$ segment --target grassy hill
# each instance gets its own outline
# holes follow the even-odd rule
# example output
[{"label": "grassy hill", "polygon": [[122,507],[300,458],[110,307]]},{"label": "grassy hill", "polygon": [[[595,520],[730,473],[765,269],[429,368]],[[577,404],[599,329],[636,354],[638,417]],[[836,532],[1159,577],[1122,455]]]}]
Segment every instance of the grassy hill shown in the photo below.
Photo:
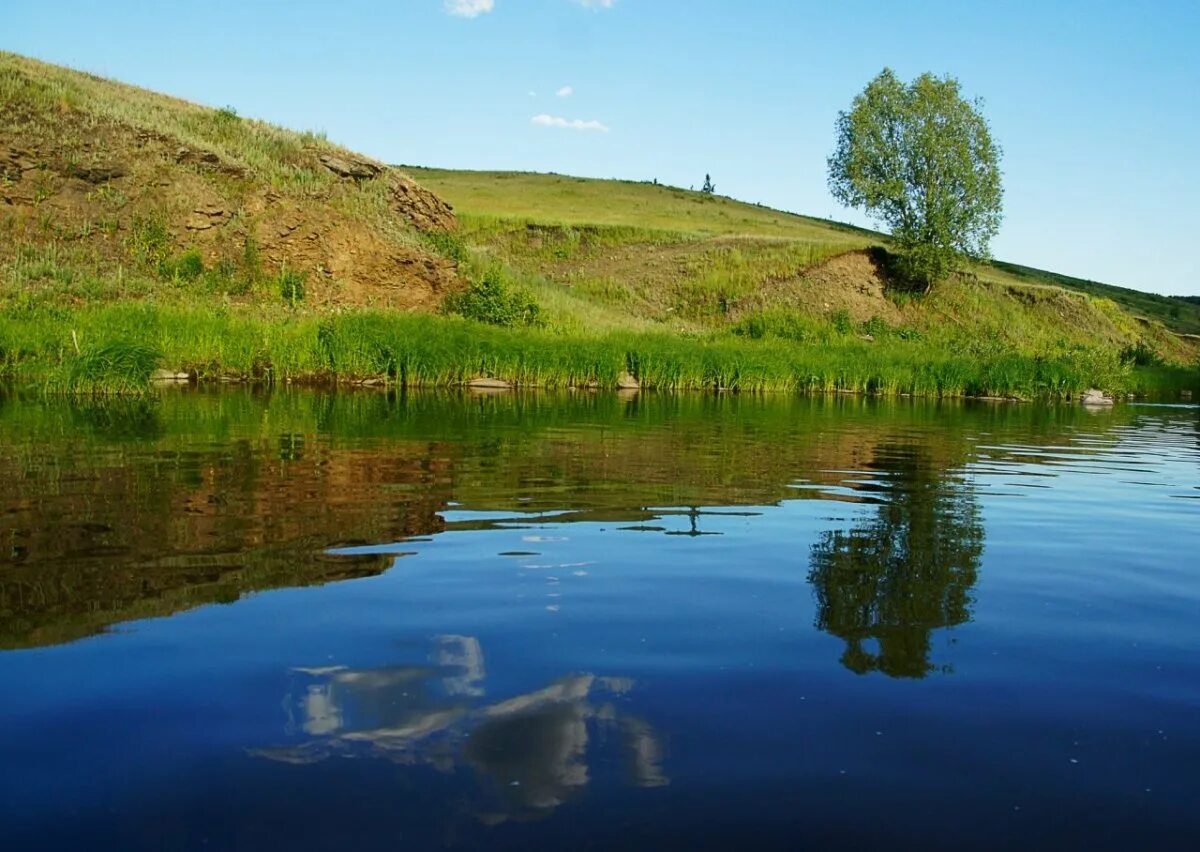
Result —
[{"label": "grassy hill", "polygon": [[1182,334],[1200,335],[1200,297],[1165,296],[1072,277],[997,260],[993,265],[998,269],[1019,280],[1052,285],[1110,300],[1140,319],[1158,322],[1171,331]]},{"label": "grassy hill", "polygon": [[[663,241],[670,235],[687,235],[697,239],[723,237],[779,238],[820,245],[823,253],[844,249],[888,244],[884,235],[850,225],[783,212],[722,197],[644,182],[588,179],[551,174],[441,170],[406,166],[402,168],[420,179],[422,183],[454,203],[459,212],[467,215],[477,231],[493,230],[504,221],[615,229],[630,228]],[[1167,330],[1188,334],[1200,334],[1200,297],[1169,297],[1063,275],[1003,261],[975,268],[977,278],[1004,286],[1028,284],[1054,287],[1114,302],[1136,318],[1161,323]]]},{"label": "grassy hill", "polygon": [[705,328],[790,328],[817,338],[823,322],[845,327],[847,321],[864,333],[891,331],[988,341],[1034,354],[1076,344],[1148,349],[1169,361],[1185,363],[1196,358],[1195,344],[1174,334],[1200,328],[1200,305],[1003,263],[976,265],[965,275],[939,285],[928,298],[915,298],[890,286],[880,251],[889,245],[885,235],[843,224],[782,212],[725,198],[651,183],[587,179],[550,174],[440,170],[405,166],[406,171],[453,204],[462,223],[462,238],[472,247],[497,257],[526,276],[557,322],[576,329],[658,324],[685,332]]},{"label": "grassy hill", "polygon": [[948,395],[1066,395],[1095,384],[1114,390],[1151,390],[1194,382],[1197,342],[1170,331],[1163,321],[1188,329],[1200,306],[1116,289],[1088,291],[1069,279],[1015,267],[979,266],[919,297],[892,285],[886,239],[870,231],[655,184],[537,175],[387,167],[324,139],[0,52],[0,372],[19,382],[78,393],[142,391],[154,369],[186,374],[190,380],[319,381],[454,385],[485,377],[528,386],[614,387],[621,382],[661,388],[790,389]]}]

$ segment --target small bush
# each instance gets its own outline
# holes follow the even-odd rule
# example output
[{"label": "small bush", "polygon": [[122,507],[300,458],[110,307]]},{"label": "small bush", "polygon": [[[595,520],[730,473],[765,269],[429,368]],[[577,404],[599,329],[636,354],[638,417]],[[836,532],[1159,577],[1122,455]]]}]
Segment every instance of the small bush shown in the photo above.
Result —
[{"label": "small bush", "polygon": [[150,376],[161,357],[161,353],[154,348],[143,344],[116,339],[97,348],[85,351],[74,359],[70,364],[68,375],[68,387],[75,392],[92,393],[139,393],[145,390]]},{"label": "small bush", "polygon": [[854,326],[851,318],[849,312],[844,309],[839,309],[832,314],[831,318],[831,322],[836,332],[842,335],[848,335],[853,333]]},{"label": "small bush", "polygon": [[1122,363],[1139,367],[1158,367],[1164,364],[1162,357],[1144,340],[1139,340],[1136,345],[1127,346],[1121,350],[1120,359]]},{"label": "small bush", "polygon": [[245,276],[252,285],[263,278],[262,270],[261,255],[257,241],[252,234],[247,234],[244,240],[242,258],[242,269]]},{"label": "small bush", "polygon": [[867,334],[875,338],[880,338],[890,333],[891,329],[887,322],[883,318],[877,316],[873,316],[862,324],[862,331]]},{"label": "small bush", "polygon": [[446,232],[432,232],[424,235],[425,242],[436,252],[446,258],[460,264],[465,263],[468,259],[469,255],[465,244],[457,234]]},{"label": "small bush", "polygon": [[195,250],[191,250],[171,258],[165,258],[159,262],[158,270],[161,278],[182,282],[192,282],[199,278],[205,271],[203,259],[199,252]]},{"label": "small bush", "polygon": [[280,271],[277,281],[281,297],[294,307],[299,302],[305,299],[305,276],[300,272],[284,268]]},{"label": "small bush", "polygon": [[159,263],[167,256],[170,238],[164,221],[156,217],[149,218],[135,217],[132,223],[129,237],[127,241],[127,249],[134,260],[140,263],[152,265]]},{"label": "small bush", "polygon": [[206,276],[209,291],[233,296],[238,295],[244,295],[250,292],[253,282],[248,276],[242,274],[237,263],[230,259],[222,258]]},{"label": "small bush", "polygon": [[448,296],[443,305],[444,312],[457,314],[466,318],[494,325],[505,326],[537,325],[540,318],[540,308],[529,291],[511,281],[500,266],[493,266],[486,270],[481,278],[471,283],[466,290]]},{"label": "small bush", "polygon": [[729,328],[737,336],[753,339],[775,338],[797,342],[811,342],[822,336],[815,321],[798,313],[775,308],[762,311],[747,316]]}]

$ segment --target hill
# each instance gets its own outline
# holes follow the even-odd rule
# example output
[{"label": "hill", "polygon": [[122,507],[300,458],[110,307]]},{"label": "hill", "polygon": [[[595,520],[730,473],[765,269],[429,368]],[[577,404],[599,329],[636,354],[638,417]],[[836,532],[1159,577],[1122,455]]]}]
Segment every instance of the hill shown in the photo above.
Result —
[{"label": "hill", "polygon": [[[1195,382],[1196,341],[1173,333],[1160,322],[1160,300],[1127,291],[1082,292],[1071,280],[1014,267],[978,266],[919,297],[894,286],[886,238],[870,231],[656,184],[537,175],[390,167],[335,145],[319,134],[294,131],[9,54],[0,55],[0,377],[74,393],[143,393],[153,371],[197,380],[457,385],[488,377],[494,383],[551,386],[823,390],[950,395],[1067,395],[1089,386],[1146,392]],[[1178,323],[1189,322],[1197,306],[1171,299]]]},{"label": "hill", "polygon": [[[171,297],[175,291],[253,301],[289,274],[302,277],[310,301],[319,304],[435,308],[443,293],[457,284],[454,264],[427,248],[420,235],[456,227],[451,208],[401,173],[333,145],[315,133],[296,133],[240,117],[230,110],[215,110],[0,52],[0,96],[4,119],[0,127],[0,198],[5,234],[0,253],[24,298],[54,297],[93,300],[133,296]],[[120,267],[152,274],[142,292],[112,291],[131,282],[112,280],[111,271]]]},{"label": "hill", "polygon": [[1196,344],[1177,335],[1200,328],[1200,305],[1003,263],[975,265],[967,274],[939,286],[929,298],[916,299],[890,285],[886,268],[887,237],[872,231],[655,183],[588,179],[549,174],[441,170],[406,166],[405,170],[455,205],[463,224],[462,238],[540,281],[539,295],[568,326],[605,328],[649,321],[683,330],[716,326],[809,325],[831,321],[936,335],[948,331],[1037,353],[1062,345],[1100,345],[1151,350],[1167,360],[1186,363],[1196,358]]}]

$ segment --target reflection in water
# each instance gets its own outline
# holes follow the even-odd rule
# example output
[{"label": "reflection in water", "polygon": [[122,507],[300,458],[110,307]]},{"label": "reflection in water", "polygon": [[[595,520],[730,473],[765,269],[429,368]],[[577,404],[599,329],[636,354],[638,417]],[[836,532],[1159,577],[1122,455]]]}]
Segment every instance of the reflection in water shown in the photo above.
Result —
[{"label": "reflection in water", "polygon": [[[1077,460],[1097,452],[1138,416],[1125,406],[1097,418],[1071,407],[1041,409],[849,400],[665,396],[626,402],[607,395],[469,397],[185,392],[148,400],[83,405],[0,399],[0,480],[21,484],[0,495],[0,650],[70,642],[127,621],[172,614],[204,604],[234,601],[253,591],[372,577],[386,571],[422,537],[541,524],[602,523],[627,531],[712,541],[730,529],[724,517],[800,499],[876,500],[878,516],[855,528],[825,532],[812,547],[812,576],[820,606],[818,626],[850,642],[846,660],[852,669],[915,676],[929,670],[929,631],[964,621],[983,536],[968,490],[945,478],[986,456],[997,466],[1007,456],[1049,469],[1064,448]],[[878,484],[848,481],[846,471],[878,471]]]},{"label": "reflection in water", "polygon": [[632,680],[585,674],[569,675],[535,691],[489,704],[474,701],[484,696],[486,673],[481,645],[475,637],[439,636],[428,664],[362,669],[342,667],[295,668],[296,686],[286,699],[288,736],[305,735],[299,744],[254,750],[256,756],[293,764],[314,764],[332,756],[380,758],[407,765],[426,765],[447,773],[467,765],[488,781],[492,801],[476,814],[488,823],[549,813],[589,783],[589,747],[597,750],[608,737],[593,742],[595,732],[616,733],[625,758],[629,783],[641,787],[659,787],[669,782],[662,768],[663,749],[650,725],[619,711],[613,701],[633,689]]},{"label": "reflection in water", "polygon": [[974,585],[983,550],[984,532],[973,493],[919,446],[881,445],[869,467],[879,478],[866,486],[879,503],[876,514],[847,530],[826,530],[812,547],[810,579],[818,605],[817,627],[845,640],[844,666],[861,675],[875,670],[893,677],[921,678],[934,668],[929,658],[931,631],[969,621],[970,591]]}]

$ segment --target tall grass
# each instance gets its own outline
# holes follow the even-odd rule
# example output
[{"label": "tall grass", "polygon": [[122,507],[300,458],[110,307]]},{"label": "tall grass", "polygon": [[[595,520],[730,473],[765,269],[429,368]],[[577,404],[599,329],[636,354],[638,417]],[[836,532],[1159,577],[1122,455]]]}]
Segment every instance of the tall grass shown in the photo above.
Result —
[{"label": "tall grass", "polygon": [[[142,386],[154,367],[193,372],[203,381],[221,378],[276,383],[309,381],[346,382],[374,378],[410,386],[455,386],[485,375],[521,386],[613,388],[627,370],[649,389],[686,390],[856,392],[889,395],[1059,397],[1094,385],[1114,392],[1140,388],[1136,373],[1110,350],[1074,349],[1049,358],[1007,353],[982,358],[918,340],[889,339],[872,343],[850,336],[809,344],[775,338],[756,340],[721,334],[693,336],[621,331],[595,335],[565,335],[538,328],[502,328],[453,317],[364,311],[324,316],[289,312],[272,316],[223,309],[120,304],[104,307],[0,314],[0,368],[22,383],[72,393],[129,392]],[[1164,390],[1185,376],[1159,374],[1153,389]]]}]

